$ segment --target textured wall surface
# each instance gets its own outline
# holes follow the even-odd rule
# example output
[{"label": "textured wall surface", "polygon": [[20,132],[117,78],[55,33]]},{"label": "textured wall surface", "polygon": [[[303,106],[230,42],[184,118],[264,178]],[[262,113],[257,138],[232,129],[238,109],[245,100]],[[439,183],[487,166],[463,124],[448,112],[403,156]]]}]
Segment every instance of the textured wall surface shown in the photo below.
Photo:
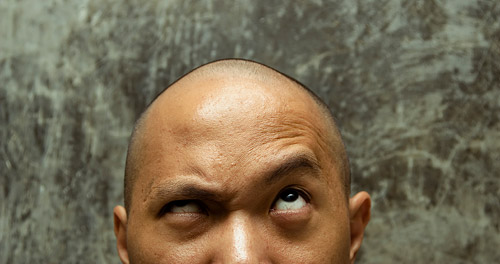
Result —
[{"label": "textured wall surface", "polygon": [[155,94],[191,68],[218,58],[239,57],[260,61],[293,76],[312,88],[331,106],[339,121],[352,163],[353,191],[368,190],[373,198],[373,216],[357,263],[500,263],[500,56],[500,1],[441,0],[301,1],[202,1],[0,0],[0,263],[118,263],[112,226],[112,207],[122,201],[122,179],[127,142],[134,120]]}]

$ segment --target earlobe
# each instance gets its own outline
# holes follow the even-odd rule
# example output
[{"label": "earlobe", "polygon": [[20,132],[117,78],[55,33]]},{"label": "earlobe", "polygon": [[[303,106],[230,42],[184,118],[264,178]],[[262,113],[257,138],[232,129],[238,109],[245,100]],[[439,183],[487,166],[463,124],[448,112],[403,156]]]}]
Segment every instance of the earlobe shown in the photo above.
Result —
[{"label": "earlobe", "polygon": [[127,214],[126,209],[122,206],[116,206],[113,211],[114,215],[114,231],[117,241],[117,247],[118,253],[122,263],[127,264],[129,263],[127,247]]},{"label": "earlobe", "polygon": [[353,196],[349,201],[350,221],[351,237],[350,260],[353,264],[357,254],[357,253],[361,245],[363,238],[365,228],[368,223],[370,219],[371,199],[368,193],[364,192],[360,192]]}]

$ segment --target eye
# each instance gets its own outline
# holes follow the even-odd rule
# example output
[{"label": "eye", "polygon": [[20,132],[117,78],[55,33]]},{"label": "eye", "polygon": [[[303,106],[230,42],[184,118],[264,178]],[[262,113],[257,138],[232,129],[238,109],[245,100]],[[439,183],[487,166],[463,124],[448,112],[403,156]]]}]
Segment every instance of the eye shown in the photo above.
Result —
[{"label": "eye", "polygon": [[309,200],[308,196],[301,191],[293,188],[288,188],[279,193],[278,197],[277,197],[271,210],[275,211],[298,210],[306,206]]},{"label": "eye", "polygon": [[169,203],[161,209],[160,214],[161,215],[163,215],[167,213],[175,213],[204,214],[205,212],[204,208],[202,206],[198,201],[194,200],[178,200]]}]

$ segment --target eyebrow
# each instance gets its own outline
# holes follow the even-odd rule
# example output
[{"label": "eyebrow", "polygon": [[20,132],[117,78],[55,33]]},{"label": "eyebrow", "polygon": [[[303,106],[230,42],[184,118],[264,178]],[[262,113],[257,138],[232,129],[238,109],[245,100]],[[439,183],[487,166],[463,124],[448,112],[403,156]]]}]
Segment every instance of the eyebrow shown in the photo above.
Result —
[{"label": "eyebrow", "polygon": [[266,178],[265,178],[264,182],[269,185],[277,182],[291,173],[297,170],[304,169],[312,171],[311,175],[315,178],[319,178],[321,170],[319,165],[317,161],[313,156],[306,154],[299,154],[288,158],[286,158],[284,162],[280,163],[277,167],[273,168]]},{"label": "eyebrow", "polygon": [[[201,185],[195,183],[179,181],[175,181],[171,182],[165,182],[151,188],[147,196],[146,200],[159,201],[174,199],[187,199],[219,202],[223,202],[224,198],[216,191],[208,189]],[[266,185],[271,185],[281,180],[291,173],[303,169],[311,171],[313,173],[307,174],[319,179],[320,175],[320,167],[316,159],[311,155],[302,153],[285,158],[283,162],[264,173],[266,175],[262,181]]]},{"label": "eyebrow", "polygon": [[207,200],[216,201],[220,201],[221,197],[214,192],[196,184],[190,183],[183,183],[176,182],[172,183],[167,183],[161,184],[152,188],[148,195],[148,199],[155,200],[164,200],[172,198],[179,199]]}]

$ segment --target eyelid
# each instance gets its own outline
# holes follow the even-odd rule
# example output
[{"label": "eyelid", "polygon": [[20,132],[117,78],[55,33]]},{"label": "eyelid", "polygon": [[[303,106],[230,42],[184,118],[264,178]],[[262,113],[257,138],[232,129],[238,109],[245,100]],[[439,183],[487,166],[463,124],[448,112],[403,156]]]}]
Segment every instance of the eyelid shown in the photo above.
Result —
[{"label": "eyelid", "polygon": [[[201,209],[201,213],[206,214],[207,214],[207,210],[205,205],[200,200],[192,199],[182,199],[180,200],[176,200],[169,202],[162,207],[158,213],[158,217],[161,217],[168,213],[172,213],[170,211],[172,206],[175,206],[175,203],[178,202],[186,202],[186,204],[191,203],[196,203],[199,208]],[[199,214],[197,213],[193,213],[188,212],[184,213],[175,213],[178,214]]]},{"label": "eyelid", "polygon": [[[287,232],[295,230],[297,231],[304,230],[307,224],[312,218],[313,214],[312,197],[310,193],[303,188],[299,186],[287,186],[280,191],[277,196],[272,205],[271,209],[269,210],[269,214],[272,218],[274,223],[283,230]],[[276,208],[276,204],[282,193],[290,189],[292,189],[297,192],[305,201],[305,205],[299,208],[295,209],[295,208],[288,210],[280,210]]]}]

